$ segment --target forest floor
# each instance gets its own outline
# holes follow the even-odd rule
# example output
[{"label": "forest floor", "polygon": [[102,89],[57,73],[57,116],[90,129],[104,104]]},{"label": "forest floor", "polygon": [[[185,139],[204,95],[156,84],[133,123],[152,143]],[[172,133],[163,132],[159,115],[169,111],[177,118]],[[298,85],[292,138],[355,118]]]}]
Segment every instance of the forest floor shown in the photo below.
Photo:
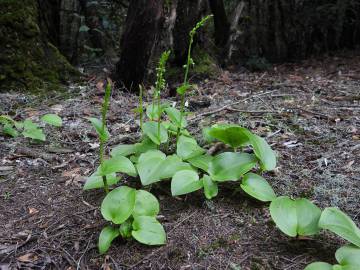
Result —
[{"label": "forest floor", "polygon": [[[32,118],[35,122],[43,113],[58,113],[63,119],[63,128],[44,128],[48,140],[44,143],[35,143],[23,138],[12,139],[0,136],[0,269],[234,269],[302,269],[309,263],[316,260],[334,263],[334,252],[344,242],[331,234],[323,232],[317,236],[300,240],[291,239],[280,232],[271,220],[267,204],[258,203],[236,189],[236,184],[224,184],[220,186],[219,195],[211,201],[206,201],[201,191],[182,197],[171,197],[169,184],[154,186],[151,191],[159,198],[161,210],[159,217],[167,232],[167,245],[160,247],[146,247],[134,241],[116,240],[106,256],[99,256],[96,245],[99,233],[105,223],[98,209],[103,196],[103,191],[82,191],[83,180],[94,171],[98,162],[98,145],[96,135],[86,117],[98,116],[103,93],[96,86],[97,78],[92,77],[85,86],[69,88],[69,98],[58,96],[45,99],[16,93],[0,95],[0,107],[4,113],[16,114],[16,119]],[[191,132],[201,139],[201,128],[219,122],[239,123],[266,138],[278,155],[278,168],[266,176],[278,195],[305,196],[321,207],[336,206],[348,213],[359,226],[360,219],[360,56],[346,54],[332,57],[309,60],[299,63],[273,66],[269,71],[256,73],[224,71],[216,78],[200,81],[193,95],[189,97],[189,120]],[[139,136],[139,128],[132,111],[137,105],[137,96],[117,91],[113,95],[108,120],[111,137],[109,149],[121,143],[133,143]],[[123,178],[122,183],[139,188],[139,183]],[[168,98],[172,103],[178,99]]]}]

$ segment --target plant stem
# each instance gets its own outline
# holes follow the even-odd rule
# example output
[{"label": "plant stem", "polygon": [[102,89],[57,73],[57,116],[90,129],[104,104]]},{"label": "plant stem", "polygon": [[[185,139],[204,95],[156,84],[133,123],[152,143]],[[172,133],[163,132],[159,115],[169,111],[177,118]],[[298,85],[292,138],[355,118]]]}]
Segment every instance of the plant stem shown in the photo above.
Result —
[{"label": "plant stem", "polygon": [[102,176],[103,181],[104,185],[104,189],[106,194],[110,193],[109,192],[109,189],[107,181],[107,177],[106,176]]},{"label": "plant stem", "polygon": [[[190,39],[187,57],[187,62],[184,76],[184,80],[183,85],[187,85],[188,83],[188,76],[191,60],[191,52],[193,41],[193,35],[194,34],[190,33]],[[185,98],[185,93],[181,95],[180,121],[180,126],[178,127],[176,139],[176,144],[178,141],[178,140],[180,133],[181,128],[182,120],[184,116]]]},{"label": "plant stem", "polygon": [[140,84],[139,87],[139,91],[140,89],[139,98],[139,109],[140,123],[140,127],[142,135],[143,135],[143,88]]}]

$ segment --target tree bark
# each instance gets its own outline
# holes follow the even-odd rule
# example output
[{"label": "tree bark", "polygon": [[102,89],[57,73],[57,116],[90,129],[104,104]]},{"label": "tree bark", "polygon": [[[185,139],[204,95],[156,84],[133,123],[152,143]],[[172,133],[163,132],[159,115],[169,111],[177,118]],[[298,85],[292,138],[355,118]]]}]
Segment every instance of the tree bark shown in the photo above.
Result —
[{"label": "tree bark", "polygon": [[212,12],[214,16],[215,36],[215,42],[217,46],[222,47],[226,45],[229,38],[230,30],[230,26],[225,10],[223,0],[209,0],[210,7]]},{"label": "tree bark", "polygon": [[189,39],[189,33],[194,26],[200,18],[200,13],[202,5],[203,0],[179,0],[178,5],[176,11],[177,15],[173,32],[174,40],[174,44],[173,48],[175,57],[174,60],[176,66],[181,66],[185,64],[187,55]]},{"label": "tree bark", "polygon": [[115,78],[118,83],[122,83],[126,88],[132,91],[138,91],[138,85],[142,83],[144,79],[149,59],[160,29],[162,23],[163,11],[163,0],[132,0],[128,10],[125,29],[121,43],[121,53],[119,62],[116,65],[116,71]]}]

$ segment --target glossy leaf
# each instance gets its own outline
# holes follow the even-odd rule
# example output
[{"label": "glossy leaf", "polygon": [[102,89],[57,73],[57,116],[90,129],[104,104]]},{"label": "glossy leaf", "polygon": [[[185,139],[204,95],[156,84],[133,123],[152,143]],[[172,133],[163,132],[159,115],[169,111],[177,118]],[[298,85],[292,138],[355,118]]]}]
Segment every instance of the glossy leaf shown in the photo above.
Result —
[{"label": "glossy leaf", "polygon": [[156,217],[159,212],[159,204],[157,198],[152,194],[151,193],[144,190],[137,190],[136,193],[135,207],[133,212],[133,216],[151,216]]},{"label": "glossy leaf", "polygon": [[31,120],[28,119],[23,122],[24,126],[24,130],[22,133],[23,136],[37,140],[45,141],[46,139],[46,137],[41,128],[39,128],[39,126],[31,121]]},{"label": "glossy leaf", "polygon": [[221,181],[219,182],[228,181],[236,181],[240,179],[242,175],[243,175],[255,167],[257,161],[254,155],[249,154],[245,153],[240,153],[226,152],[215,156],[209,164],[209,171],[211,178],[215,181]]},{"label": "glossy leaf", "polygon": [[101,140],[105,142],[108,141],[109,137],[109,133],[106,127],[103,129],[101,120],[100,120],[96,118],[89,118],[89,120],[92,124],[96,131],[100,139]]},{"label": "glossy leaf", "polygon": [[135,153],[136,152],[136,148],[134,144],[129,144],[127,145],[119,145],[112,149],[111,152],[111,156],[113,157],[118,156],[122,156],[126,157]]},{"label": "glossy leaf", "polygon": [[138,155],[139,155],[146,152],[150,150],[154,150],[157,149],[157,145],[149,138],[145,136],[141,142],[135,144],[135,154]]},{"label": "glossy leaf", "polygon": [[133,164],[128,158],[121,156],[116,156],[104,161],[103,162],[96,173],[96,175],[102,176],[118,172],[124,173],[129,175],[135,177],[137,174],[136,170]]},{"label": "glossy leaf", "polygon": [[224,124],[218,124],[213,126],[212,126],[210,130],[208,131],[208,135],[231,146],[231,147],[236,148],[242,146],[249,145],[250,141],[248,137],[248,133],[249,131],[245,128],[236,125]]},{"label": "glossy leaf", "polygon": [[143,131],[155,144],[160,145],[161,143],[165,143],[168,139],[168,135],[167,131],[162,124],[161,126],[160,124],[160,135],[158,138],[158,123],[156,122],[151,122],[151,121],[143,124]]},{"label": "glossy leaf", "polygon": [[132,231],[132,236],[139,242],[148,245],[162,245],[166,243],[166,234],[164,229],[162,225],[157,221],[155,217],[145,216],[137,216],[139,217],[135,217],[132,226],[133,230]]},{"label": "glossy leaf", "polygon": [[166,159],[166,155],[163,153],[159,151],[155,150],[153,150],[140,155],[138,162],[136,166],[139,174],[142,185],[147,185],[160,181],[160,177],[162,168],[162,162]]},{"label": "glossy leaf", "polygon": [[268,144],[265,140],[257,135],[253,134],[250,132],[248,132],[248,135],[255,154],[260,161],[261,167],[264,170],[274,170],[276,167],[276,157],[275,153]]},{"label": "glossy leaf", "polygon": [[321,210],[315,205],[308,200],[303,198],[299,199],[293,200],[285,196],[281,196],[272,201],[270,205],[270,213],[272,218],[276,224],[279,229],[284,233],[292,237],[299,235],[305,236],[306,235],[312,235],[318,233],[319,230],[318,223],[321,214]]},{"label": "glossy leaf", "polygon": [[126,186],[122,186],[115,189],[108,193],[104,199],[101,205],[101,212],[105,220],[111,221],[115,224],[121,224],[129,218],[133,212],[135,206],[136,194],[136,190]]},{"label": "glossy leaf", "polygon": [[119,236],[119,234],[120,234],[118,229],[110,226],[107,226],[103,228],[100,234],[98,242],[99,253],[102,254],[106,253],[110,247],[112,242],[115,238]]},{"label": "glossy leaf", "polygon": [[61,127],[62,125],[62,119],[56,114],[47,114],[43,116],[42,115],[41,120],[46,123],[57,127]]},{"label": "glossy leaf", "polygon": [[170,108],[166,108],[165,111],[172,123],[175,124],[177,128],[184,128],[187,126],[187,122],[185,116],[181,117],[181,112],[175,108],[173,107],[168,107]]},{"label": "glossy leaf", "polygon": [[359,270],[360,268],[360,248],[356,246],[352,245],[347,245],[338,249],[335,254],[336,259],[339,263],[341,265],[345,266],[349,265],[358,267]]},{"label": "glossy leaf", "polygon": [[206,151],[198,145],[195,139],[188,137],[184,136],[180,136],[177,143],[177,155],[183,159],[183,160],[187,160],[203,154]]},{"label": "glossy leaf", "polygon": [[334,270],[332,265],[327,263],[321,262],[314,262],[316,263],[312,263],[305,268],[304,270]]},{"label": "glossy leaf", "polygon": [[9,135],[13,137],[17,137],[19,133],[18,132],[17,130],[13,128],[12,124],[5,124],[3,127],[2,132],[5,134]]},{"label": "glossy leaf", "polygon": [[206,155],[202,155],[191,158],[187,160],[191,165],[197,168],[199,168],[205,171],[206,172],[208,171],[209,165],[213,158],[211,155],[210,155],[204,154]]},{"label": "glossy leaf", "polygon": [[360,247],[360,230],[348,215],[343,212],[337,208],[333,207],[325,208],[320,217],[319,225],[321,228],[329,230],[357,246]]},{"label": "glossy leaf", "polygon": [[187,194],[195,191],[200,189],[204,186],[203,185],[202,181],[199,180],[199,177],[197,173],[191,170],[181,170],[183,171],[178,171],[173,177],[171,183],[171,190],[172,196],[177,196]]},{"label": "glossy leaf", "polygon": [[192,170],[191,166],[183,161],[175,155],[173,155],[166,157],[166,155],[160,151],[156,150],[150,151],[141,155],[138,161],[137,167],[140,177],[140,179],[143,185],[148,185],[160,181],[160,180],[170,178],[178,171],[186,169]]},{"label": "glossy leaf", "polygon": [[[86,182],[83,188],[83,190],[88,190],[102,188],[104,187],[103,179],[102,176],[98,176],[95,172],[94,174],[87,178],[86,177]],[[109,186],[114,185],[118,183],[120,179],[121,178],[117,177],[115,173],[114,173],[106,176],[107,180],[107,183]]]},{"label": "glossy leaf", "polygon": [[189,84],[184,84],[182,85],[176,89],[176,92],[180,95],[184,95],[191,87],[191,85]]},{"label": "glossy leaf", "polygon": [[244,177],[241,184],[241,188],[249,195],[261,201],[265,202],[272,201],[276,199],[276,195],[269,183],[262,177],[256,174],[252,173],[247,173]]},{"label": "glossy leaf", "polygon": [[212,181],[212,180],[208,175],[204,175],[202,179],[200,180],[203,182],[204,190],[205,197],[210,200],[218,195],[218,186],[217,182]]},{"label": "glossy leaf", "polygon": [[185,170],[194,170],[191,166],[191,165],[187,163],[182,161],[177,155],[170,155],[172,156],[168,156],[162,163],[160,175],[160,179],[163,179],[172,178],[174,174],[178,171]]}]

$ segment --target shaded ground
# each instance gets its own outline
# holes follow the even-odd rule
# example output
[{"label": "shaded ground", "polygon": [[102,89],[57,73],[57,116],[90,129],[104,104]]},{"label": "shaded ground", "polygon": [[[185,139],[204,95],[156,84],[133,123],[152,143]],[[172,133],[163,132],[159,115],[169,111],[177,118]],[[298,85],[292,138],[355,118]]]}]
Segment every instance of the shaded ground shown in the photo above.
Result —
[{"label": "shaded ground", "polygon": [[[260,204],[252,200],[240,191],[235,193],[236,184],[223,184],[220,189],[219,196],[209,203],[200,192],[177,198],[171,198],[168,183],[153,187],[152,192],[159,198],[161,207],[160,220],[164,224],[168,237],[168,245],[157,248],[145,247],[135,242],[115,241],[107,256],[100,256],[96,250],[97,237],[104,224],[98,209],[103,195],[101,191],[82,192],[83,177],[89,175],[97,166],[97,139],[86,117],[98,115],[102,94],[91,81],[86,87],[69,89],[72,98],[66,100],[56,97],[40,100],[30,96],[10,94],[0,96],[0,108],[20,119],[30,117],[36,121],[41,114],[57,111],[64,121],[63,129],[45,128],[49,140],[43,144],[37,144],[21,138],[13,139],[0,137],[0,269],[18,268],[47,269],[241,269],[303,269],[306,264],[315,260],[333,261],[335,250],[342,244],[341,240],[327,233],[305,240],[293,240],[281,234],[271,221],[266,204]],[[207,80],[198,84],[198,88],[189,99],[189,109],[193,112],[189,117],[193,134],[201,137],[200,127],[223,121],[240,124],[267,138],[280,157],[277,170],[266,176],[278,194],[309,197],[321,207],[336,206],[347,212],[360,226],[360,64],[360,57],[352,54],[294,64],[277,66],[268,72],[258,73],[223,72],[217,79]],[[110,146],[132,142],[138,137],[138,126],[131,111],[136,107],[137,98],[129,94],[117,92],[113,96],[109,120],[111,137]],[[140,187],[138,183],[123,179],[124,184]]]}]

